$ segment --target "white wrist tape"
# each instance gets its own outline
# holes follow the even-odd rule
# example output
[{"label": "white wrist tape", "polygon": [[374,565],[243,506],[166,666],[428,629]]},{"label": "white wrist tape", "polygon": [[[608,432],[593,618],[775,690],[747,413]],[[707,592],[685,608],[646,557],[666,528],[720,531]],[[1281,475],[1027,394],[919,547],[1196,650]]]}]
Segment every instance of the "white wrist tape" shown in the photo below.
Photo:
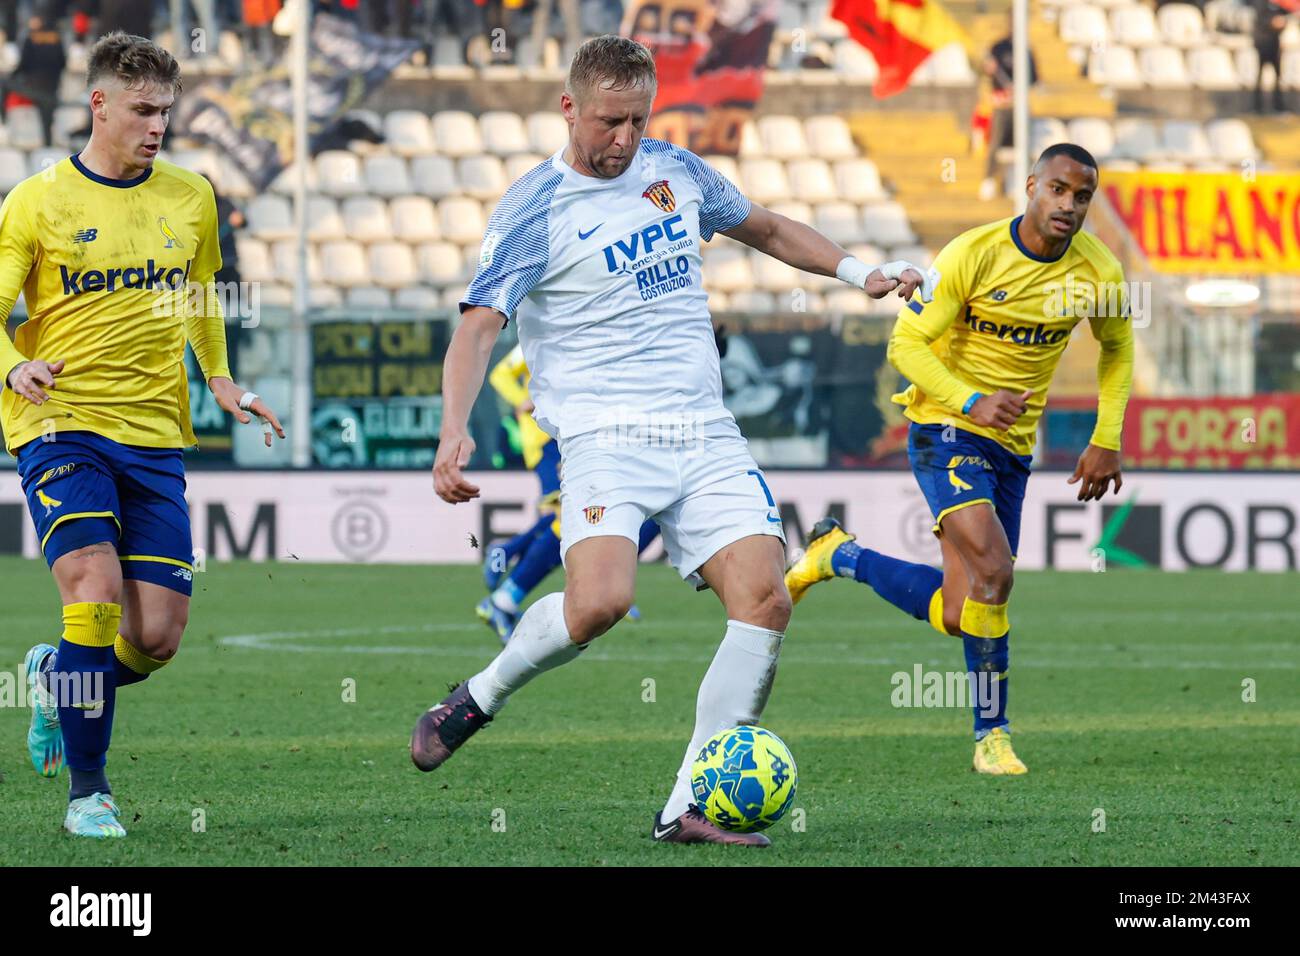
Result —
[{"label": "white wrist tape", "polygon": [[248,410],[253,402],[259,398],[257,394],[251,391],[245,391],[241,396],[238,403],[240,409],[244,410]]},{"label": "white wrist tape", "polygon": [[841,281],[860,289],[864,288],[869,274],[873,271],[874,267],[870,266],[853,256],[847,256],[838,263],[836,274]]}]

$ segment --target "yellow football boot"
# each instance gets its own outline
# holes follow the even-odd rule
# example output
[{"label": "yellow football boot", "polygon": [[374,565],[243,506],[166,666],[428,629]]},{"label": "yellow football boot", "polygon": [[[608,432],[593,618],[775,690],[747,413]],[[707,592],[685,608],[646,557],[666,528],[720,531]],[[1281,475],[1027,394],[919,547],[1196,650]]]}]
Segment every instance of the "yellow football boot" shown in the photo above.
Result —
[{"label": "yellow football boot", "polygon": [[1016,755],[1012,749],[1010,735],[1001,727],[996,727],[975,744],[973,770],[980,773],[996,775],[1020,775],[1028,773],[1028,768]]},{"label": "yellow football boot", "polygon": [[793,603],[797,604],[812,585],[835,576],[832,566],[832,556],[841,545],[854,540],[855,536],[845,532],[837,520],[826,516],[815,524],[808,538],[804,554],[790,565],[785,574],[785,582]]}]

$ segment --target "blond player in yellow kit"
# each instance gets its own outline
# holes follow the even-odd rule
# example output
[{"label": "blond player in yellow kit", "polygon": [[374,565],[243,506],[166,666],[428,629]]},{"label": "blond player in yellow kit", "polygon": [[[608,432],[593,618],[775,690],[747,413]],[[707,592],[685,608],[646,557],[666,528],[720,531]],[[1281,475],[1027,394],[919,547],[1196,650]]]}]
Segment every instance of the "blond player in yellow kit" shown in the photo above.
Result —
[{"label": "blond player in yellow kit", "polygon": [[1013,752],[1006,713],[1009,629],[1008,604],[1032,449],[1050,381],[1075,325],[1086,317],[1100,345],[1098,413],[1095,431],[1069,482],[1081,482],[1079,501],[1101,499],[1112,481],[1120,491],[1120,434],[1132,378],[1133,337],[1120,264],[1097,238],[1080,230],[1099,181],[1095,159],[1080,147],[1063,143],[1044,150],[1028,179],[1025,215],[969,230],[948,244],[936,258],[931,278],[938,280],[932,303],[911,302],[901,311],[889,344],[889,360],[913,384],[896,398],[911,421],[908,458],[932,511],[942,550],[943,570],[896,559],[862,547],[830,517],[815,525],[805,553],[787,572],[786,582],[795,603],[817,582],[841,575],[869,584],[881,597],[942,633],[961,637],[973,690],[976,743],[973,770],[991,774],[1025,774],[1028,768]]},{"label": "blond player in yellow kit", "polygon": [[104,37],[90,51],[87,76],[93,132],[85,149],[17,185],[0,208],[0,329],[21,291],[29,314],[12,341],[0,333],[0,370],[6,387],[0,405],[6,448],[14,454],[41,547],[62,598],[63,633],[58,649],[42,643],[29,650],[25,664],[34,705],[27,745],[37,773],[55,778],[66,760],[72,777],[64,828],[87,837],[125,837],[105,771],[117,688],[143,679],[173,658],[188,620],[193,556],[181,449],[197,443],[190,424],[184,350],[189,340],[217,403],[245,424],[256,414],[265,423],[267,445],[284,432],[269,406],[230,380],[222,313],[212,283],[221,264],[214,194],[205,178],[156,159],[181,82],[176,59],[151,41],[118,32]]}]

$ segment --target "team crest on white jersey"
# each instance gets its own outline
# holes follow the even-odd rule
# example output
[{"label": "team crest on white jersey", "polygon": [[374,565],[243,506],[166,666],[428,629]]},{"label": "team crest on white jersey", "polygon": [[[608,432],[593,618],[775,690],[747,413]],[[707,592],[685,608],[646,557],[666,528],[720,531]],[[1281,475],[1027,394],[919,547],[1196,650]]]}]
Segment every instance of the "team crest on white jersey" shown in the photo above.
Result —
[{"label": "team crest on white jersey", "polygon": [[588,506],[583,509],[584,515],[589,524],[598,524],[603,518],[605,510],[605,506]]},{"label": "team crest on white jersey", "polygon": [[661,180],[650,184],[642,194],[643,198],[647,198],[657,207],[665,213],[672,213],[676,207],[675,198],[667,180]]}]

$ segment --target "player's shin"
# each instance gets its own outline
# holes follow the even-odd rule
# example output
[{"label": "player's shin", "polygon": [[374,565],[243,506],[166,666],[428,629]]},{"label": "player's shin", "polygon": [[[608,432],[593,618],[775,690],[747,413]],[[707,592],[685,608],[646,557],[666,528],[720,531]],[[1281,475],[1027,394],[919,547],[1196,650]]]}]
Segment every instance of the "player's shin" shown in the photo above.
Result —
[{"label": "player's shin", "polygon": [[860,546],[853,542],[846,542],[838,548],[832,558],[832,567],[838,576],[851,578],[869,585],[878,595],[918,620],[929,620],[932,597],[942,584],[942,571],[927,565],[900,560]]},{"label": "player's shin", "polygon": [[533,604],[521,618],[509,643],[485,669],[469,679],[469,693],[481,709],[490,716],[494,715],[504,706],[509,696],[540,674],[576,658],[583,648],[571,641],[564,617],[564,593],[558,592],[543,597]]},{"label": "player's shin", "polygon": [[121,687],[145,680],[150,674],[168,664],[170,660],[161,660],[150,657],[135,647],[119,634],[115,638],[114,647],[115,665],[114,669],[116,686]]},{"label": "player's shin", "polygon": [[119,604],[78,602],[63,607],[64,632],[57,654],[57,670],[50,675],[51,687],[58,701],[66,758],[71,774],[70,799],[110,792],[104,773],[113,720],[116,688],[114,643],[122,611]]},{"label": "player's shin", "polygon": [[1006,604],[986,605],[967,598],[962,609],[961,628],[968,674],[971,684],[975,736],[978,741],[995,728],[1006,726],[1009,654],[1009,624]]},{"label": "player's shin", "polygon": [[667,823],[680,817],[692,804],[691,771],[697,753],[709,739],[719,732],[733,726],[758,723],[771,691],[783,637],[783,633],[729,619],[726,634],[699,688],[694,732],[678,772],[674,788],[659,819]]}]

